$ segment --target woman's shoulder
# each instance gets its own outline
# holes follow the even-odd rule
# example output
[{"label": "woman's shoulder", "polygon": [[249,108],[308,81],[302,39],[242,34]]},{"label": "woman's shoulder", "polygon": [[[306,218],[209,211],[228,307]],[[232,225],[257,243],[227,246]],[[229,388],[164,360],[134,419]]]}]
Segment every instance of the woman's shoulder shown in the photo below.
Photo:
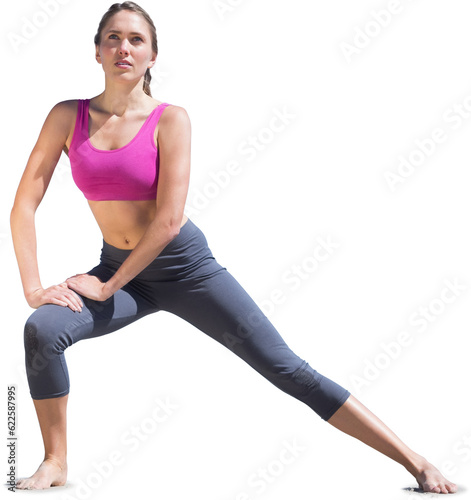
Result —
[{"label": "woman's shoulder", "polygon": [[55,124],[58,126],[67,126],[71,121],[75,121],[77,114],[77,110],[79,99],[70,99],[65,101],[61,101],[55,104],[50,110],[47,116],[46,121],[47,122]]},{"label": "woman's shoulder", "polygon": [[154,109],[158,108],[163,105],[165,105],[165,111],[167,115],[171,113],[186,113],[186,111],[183,107],[173,103],[166,100],[158,99],[148,96],[148,103],[149,109]]},{"label": "woman's shoulder", "polygon": [[78,105],[80,99],[71,99],[58,102],[52,107],[46,119],[46,123],[49,123],[51,126],[57,133],[62,132],[69,134],[74,127],[77,115]]},{"label": "woman's shoulder", "polygon": [[161,116],[160,120],[161,126],[184,125],[188,125],[190,121],[189,116],[187,111],[184,107],[171,103],[166,102],[161,102],[161,104],[167,104]]},{"label": "woman's shoulder", "polygon": [[58,120],[63,121],[67,121],[70,119],[75,119],[77,114],[78,104],[81,99],[72,99],[68,100],[62,101],[56,103],[51,109],[49,113],[49,117]]},{"label": "woman's shoulder", "polygon": [[70,100],[66,100],[58,102],[54,105],[51,111],[61,112],[62,113],[76,113],[77,111],[79,101],[85,100],[83,99],[68,99]]}]

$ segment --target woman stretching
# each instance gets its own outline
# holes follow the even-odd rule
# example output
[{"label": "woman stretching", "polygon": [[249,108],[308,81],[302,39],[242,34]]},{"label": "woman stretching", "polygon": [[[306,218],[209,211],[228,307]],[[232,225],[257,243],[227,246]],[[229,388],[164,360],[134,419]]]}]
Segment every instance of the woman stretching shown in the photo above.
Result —
[{"label": "woman stretching", "polygon": [[[200,229],[184,215],[190,172],[190,121],[184,108],[152,99],[149,87],[150,71],[157,57],[157,38],[154,24],[146,12],[132,1],[112,5],[102,18],[95,37],[96,57],[105,72],[105,90],[97,97],[61,102],[54,106],[47,117],[21,179],[11,214],[12,235],[26,300],[35,310],[26,322],[24,339],[26,369],[30,391],[38,417],[45,449],[44,459],[33,476],[16,482],[19,489],[42,489],[65,484],[67,476],[66,447],[66,410],[69,388],[69,379],[64,354],[65,349],[80,340],[94,338],[117,330],[149,314],[163,310],[181,317],[229,349],[281,390],[303,402],[329,424],[358,439],[401,464],[416,478],[420,488],[427,492],[452,493],[458,489],[424,458],[410,449],[382,422],[345,389],[318,372],[291,350],[271,323],[231,274],[215,260]],[[103,235],[103,244],[99,264],[87,273],[70,277],[60,284],[43,288],[39,278],[34,218],[62,151],[69,155],[74,181],[86,198]]]}]

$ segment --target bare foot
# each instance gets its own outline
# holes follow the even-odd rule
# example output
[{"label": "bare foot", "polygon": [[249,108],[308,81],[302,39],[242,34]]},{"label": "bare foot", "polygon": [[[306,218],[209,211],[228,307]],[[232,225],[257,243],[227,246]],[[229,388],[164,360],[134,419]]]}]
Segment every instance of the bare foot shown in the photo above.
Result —
[{"label": "bare foot", "polygon": [[411,472],[415,477],[419,486],[425,492],[441,493],[445,494],[457,492],[458,488],[457,485],[447,480],[440,472],[437,468],[424,459],[422,464],[416,470]]},{"label": "bare foot", "polygon": [[31,477],[17,480],[16,489],[25,489],[29,490],[34,489],[45,489],[54,486],[61,486],[65,485],[67,477],[67,464],[55,459],[49,458],[43,461],[35,473]]}]

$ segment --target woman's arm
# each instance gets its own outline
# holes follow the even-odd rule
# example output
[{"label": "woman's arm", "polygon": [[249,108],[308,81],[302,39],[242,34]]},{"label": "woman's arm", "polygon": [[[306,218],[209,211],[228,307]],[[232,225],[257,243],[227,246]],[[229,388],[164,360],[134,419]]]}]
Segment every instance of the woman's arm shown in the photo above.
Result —
[{"label": "woman's arm", "polygon": [[191,139],[191,124],[186,110],[178,106],[172,106],[165,109],[160,118],[158,136],[159,162],[159,171],[156,201],[156,215],[139,242],[111,279],[103,284],[96,277],[82,274],[69,278],[66,282],[68,286],[83,295],[92,299],[102,301],[107,299],[132,279],[155,259],[167,245],[179,232],[188,190],[190,173]]},{"label": "woman's arm", "polygon": [[44,196],[70,131],[75,115],[73,101],[66,101],[57,104],[49,113],[42,128],[38,139],[32,151],[18,187],[10,217],[11,230],[14,248],[19,267],[25,298],[31,307],[36,308],[45,303],[51,303],[69,307],[74,310],[80,310],[82,304],[79,296],[67,287],[65,283],[44,289],[41,284],[38,267],[35,222],[35,213]]}]

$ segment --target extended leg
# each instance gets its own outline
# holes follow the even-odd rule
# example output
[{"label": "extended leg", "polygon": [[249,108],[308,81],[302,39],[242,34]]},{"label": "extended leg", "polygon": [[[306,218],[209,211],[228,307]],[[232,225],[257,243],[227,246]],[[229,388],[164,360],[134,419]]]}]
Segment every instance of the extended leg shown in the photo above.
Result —
[{"label": "extended leg", "polygon": [[419,485],[425,492],[446,493],[454,493],[458,489],[455,484],[445,479],[439,471],[423,457],[414,452],[408,447],[378,418],[359,401],[352,394],[338,411],[329,419],[328,423],[368,445],[404,466],[416,479]]},{"label": "extended leg", "polygon": [[312,370],[307,363],[292,352],[272,325],[246,293],[228,272],[221,270],[212,277],[197,284],[189,292],[181,289],[181,283],[168,289],[167,297],[179,297],[168,310],[188,321],[234,352],[275,385],[292,396],[304,402],[330,424],[365,443],[401,464],[415,477],[419,485],[425,491],[446,493],[458,491],[456,485],[446,480],[435,467],[409,448],[380,420],[347,391],[329,379]]},{"label": "extended leg", "polygon": [[210,277],[192,282],[168,283],[165,289],[161,289],[162,309],[172,312],[195,326],[232,351],[278,388],[306,404],[325,420],[331,417],[345,401],[350,393],[338,384],[316,371],[303,359],[293,352],[269,320],[236,280],[224,268]]}]

